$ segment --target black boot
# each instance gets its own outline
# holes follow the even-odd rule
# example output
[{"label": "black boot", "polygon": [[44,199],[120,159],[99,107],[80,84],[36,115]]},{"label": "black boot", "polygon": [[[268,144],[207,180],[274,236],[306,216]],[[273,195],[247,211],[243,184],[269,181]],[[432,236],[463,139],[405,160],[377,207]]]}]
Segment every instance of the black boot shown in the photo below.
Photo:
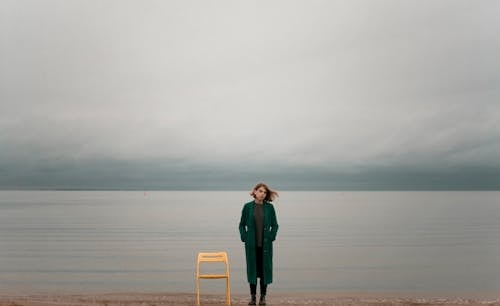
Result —
[{"label": "black boot", "polygon": [[266,301],[265,297],[266,297],[265,295],[261,295],[260,298],[259,305],[266,305]]},{"label": "black boot", "polygon": [[251,301],[247,304],[250,305],[256,305],[256,295],[254,294],[251,295]]}]

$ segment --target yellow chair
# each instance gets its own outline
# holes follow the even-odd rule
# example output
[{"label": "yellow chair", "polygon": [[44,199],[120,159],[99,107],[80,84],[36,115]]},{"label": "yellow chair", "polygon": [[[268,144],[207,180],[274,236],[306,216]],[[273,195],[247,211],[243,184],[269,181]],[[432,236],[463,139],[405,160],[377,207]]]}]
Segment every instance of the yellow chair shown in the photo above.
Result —
[{"label": "yellow chair", "polygon": [[[197,259],[197,269],[196,273],[197,283],[197,305],[200,306],[200,279],[219,279],[226,278],[226,302],[229,306],[231,302],[230,297],[230,278],[229,267],[228,256],[226,252],[199,252]],[[204,262],[207,263],[214,263],[221,262],[225,264],[225,274],[200,274],[200,264]]]}]

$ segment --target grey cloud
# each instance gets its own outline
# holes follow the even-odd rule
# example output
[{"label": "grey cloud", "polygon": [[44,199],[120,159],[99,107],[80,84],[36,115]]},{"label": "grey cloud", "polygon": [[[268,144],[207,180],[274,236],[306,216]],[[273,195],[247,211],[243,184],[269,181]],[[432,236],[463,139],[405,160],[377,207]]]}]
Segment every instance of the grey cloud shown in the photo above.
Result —
[{"label": "grey cloud", "polygon": [[[283,180],[290,176],[287,169],[301,169],[297,176],[321,186],[323,180],[351,180],[346,173],[364,172],[368,181],[375,182],[375,168],[384,173],[413,173],[415,177],[424,177],[416,170],[424,168],[441,177],[451,179],[454,169],[482,169],[499,167],[500,112],[499,23],[496,13],[500,8],[497,1],[447,1],[433,2],[411,1],[335,1],[313,2],[284,1],[240,4],[225,1],[223,5],[186,1],[172,2],[98,1],[6,1],[1,8],[0,39],[0,165],[10,173],[3,186],[15,181],[19,186],[42,173],[39,167],[52,163],[57,171],[47,172],[46,178],[54,177],[54,186],[75,176],[74,186],[85,185],[92,173],[107,169],[118,176],[129,176],[141,170],[150,174],[153,162],[168,164],[156,177],[170,176],[179,161],[188,166],[178,176],[187,185],[201,165],[221,174],[220,181],[231,173],[267,173],[267,167],[278,164]],[[316,169],[325,169],[327,174],[319,174]],[[22,166],[17,174],[14,164]]]}]

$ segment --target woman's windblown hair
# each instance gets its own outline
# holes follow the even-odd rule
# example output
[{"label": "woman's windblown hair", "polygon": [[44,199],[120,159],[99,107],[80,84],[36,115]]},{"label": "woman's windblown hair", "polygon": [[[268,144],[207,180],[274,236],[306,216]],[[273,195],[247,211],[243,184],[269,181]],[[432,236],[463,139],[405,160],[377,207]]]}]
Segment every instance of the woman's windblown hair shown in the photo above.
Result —
[{"label": "woman's windblown hair", "polygon": [[264,201],[268,202],[272,202],[274,200],[278,197],[279,197],[278,193],[276,191],[272,190],[264,183],[258,183],[252,190],[250,193],[251,196],[255,198],[255,196],[254,192],[261,187],[263,187],[265,188],[267,192]]}]

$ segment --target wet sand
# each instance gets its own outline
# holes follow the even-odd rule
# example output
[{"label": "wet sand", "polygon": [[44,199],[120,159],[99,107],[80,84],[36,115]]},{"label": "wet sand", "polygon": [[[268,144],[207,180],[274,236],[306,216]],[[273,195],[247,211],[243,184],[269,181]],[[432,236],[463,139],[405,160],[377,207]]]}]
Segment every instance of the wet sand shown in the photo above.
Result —
[{"label": "wet sand", "polygon": [[[280,293],[268,294],[268,305],[274,306],[297,305],[500,305],[500,294],[464,295],[424,295],[413,293],[409,294],[359,293],[343,293],[333,292],[311,293]],[[104,294],[0,294],[0,306],[52,306],[56,305],[79,306],[149,306],[176,305],[196,305],[196,294],[192,293],[108,293]],[[212,295],[203,293],[201,300],[201,305],[211,306],[218,305],[226,305],[223,294]],[[232,305],[248,305],[248,295],[240,294],[233,294],[231,298]]]}]

